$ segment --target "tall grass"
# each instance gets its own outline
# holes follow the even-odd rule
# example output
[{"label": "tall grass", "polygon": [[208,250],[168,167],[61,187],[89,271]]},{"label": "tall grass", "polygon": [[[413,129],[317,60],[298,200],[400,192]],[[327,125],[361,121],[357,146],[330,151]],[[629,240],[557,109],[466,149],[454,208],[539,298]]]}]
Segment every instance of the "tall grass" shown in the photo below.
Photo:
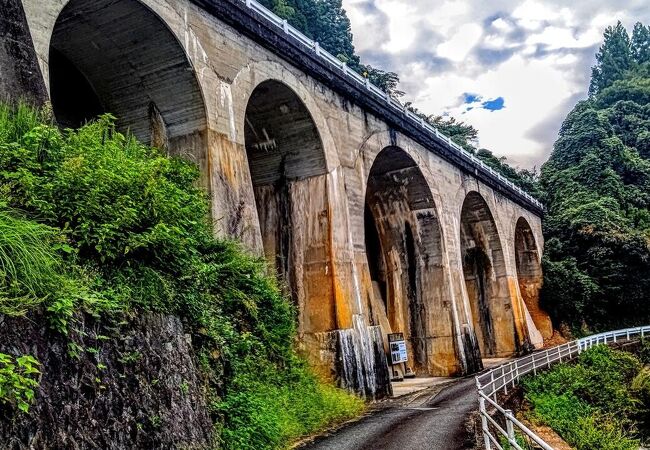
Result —
[{"label": "tall grass", "polygon": [[223,449],[242,450],[267,450],[279,448],[287,448],[296,438],[322,430],[331,425],[356,416],[364,410],[364,401],[319,379],[306,367],[298,363],[282,372],[262,361],[250,359],[239,363],[238,374],[232,382],[230,392],[216,406],[225,419],[220,441]]},{"label": "tall grass", "polygon": [[0,144],[13,143],[20,146],[23,142],[27,133],[42,124],[51,123],[51,115],[48,110],[36,109],[25,103],[19,103],[14,106],[9,105],[5,103],[0,103]]},{"label": "tall grass", "polygon": [[61,262],[53,244],[57,235],[54,229],[27,219],[22,218],[11,212],[0,204],[0,313],[10,315],[19,315],[38,304],[48,295],[48,291],[59,281],[59,271]]},{"label": "tall grass", "polygon": [[644,415],[648,407],[642,380],[639,376],[643,371],[642,361],[630,354],[603,346],[597,346],[583,353],[575,364],[561,364],[546,372],[534,377],[525,378],[523,382],[525,398],[531,406],[530,419],[548,425],[577,450],[635,450],[639,448],[638,431],[639,419]]}]

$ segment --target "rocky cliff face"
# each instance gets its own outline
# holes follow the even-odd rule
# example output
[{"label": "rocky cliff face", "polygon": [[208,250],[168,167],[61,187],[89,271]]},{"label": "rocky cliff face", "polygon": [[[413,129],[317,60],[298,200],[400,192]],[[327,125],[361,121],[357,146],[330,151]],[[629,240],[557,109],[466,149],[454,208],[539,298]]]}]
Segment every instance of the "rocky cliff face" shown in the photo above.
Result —
[{"label": "rocky cliff face", "polygon": [[35,401],[28,414],[24,414],[0,403],[0,448],[69,449],[99,448],[108,449],[141,448],[204,448],[210,445],[212,425],[207,408],[196,359],[189,336],[184,333],[182,324],[177,317],[157,314],[144,314],[119,323],[99,322],[92,318],[80,319],[69,338],[48,329],[43,317],[11,318],[0,316],[0,352],[16,355],[31,354],[40,361],[42,374]]}]

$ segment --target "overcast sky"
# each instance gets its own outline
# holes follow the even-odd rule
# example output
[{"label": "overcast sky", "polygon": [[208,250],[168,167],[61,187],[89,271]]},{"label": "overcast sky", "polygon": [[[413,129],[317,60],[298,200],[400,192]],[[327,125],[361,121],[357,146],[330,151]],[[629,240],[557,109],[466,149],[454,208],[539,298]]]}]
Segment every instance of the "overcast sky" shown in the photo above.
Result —
[{"label": "overcast sky", "polygon": [[605,28],[620,19],[631,34],[633,22],[640,21],[650,25],[650,0],[342,0],[352,24],[355,46],[363,61],[379,68],[397,72],[401,79],[401,89],[407,92],[404,98],[426,113],[448,114],[473,125],[479,130],[479,144],[508,159],[510,163],[522,167],[540,166],[547,158],[562,121],[578,100],[585,98],[591,67]]}]

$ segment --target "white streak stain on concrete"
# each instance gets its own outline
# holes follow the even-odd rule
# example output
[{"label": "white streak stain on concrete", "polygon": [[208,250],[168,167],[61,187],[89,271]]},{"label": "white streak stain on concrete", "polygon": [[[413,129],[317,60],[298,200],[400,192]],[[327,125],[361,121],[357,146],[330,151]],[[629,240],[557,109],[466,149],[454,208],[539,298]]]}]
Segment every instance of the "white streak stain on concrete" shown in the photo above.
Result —
[{"label": "white streak stain on concrete", "polygon": [[231,141],[236,142],[236,130],[235,117],[230,84],[225,83],[220,81],[220,93],[219,100],[220,104],[216,110],[223,110],[227,107],[229,130],[229,137]]}]

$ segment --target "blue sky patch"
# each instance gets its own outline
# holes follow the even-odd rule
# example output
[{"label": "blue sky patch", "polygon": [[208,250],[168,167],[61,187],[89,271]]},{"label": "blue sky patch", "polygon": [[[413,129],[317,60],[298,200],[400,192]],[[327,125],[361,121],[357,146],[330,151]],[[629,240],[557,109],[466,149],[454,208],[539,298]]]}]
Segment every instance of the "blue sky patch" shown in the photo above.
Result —
[{"label": "blue sky patch", "polygon": [[497,111],[502,109],[505,107],[504,102],[504,98],[502,97],[497,97],[497,98],[485,101],[481,103],[482,108],[491,111]]},{"label": "blue sky patch", "polygon": [[461,94],[463,95],[463,103],[469,104],[472,103],[478,102],[482,100],[481,96],[477,94],[465,92],[465,93]]},{"label": "blue sky patch", "polygon": [[505,106],[505,99],[501,96],[493,99],[489,99],[484,101],[482,96],[478,94],[466,92],[461,95],[463,105],[464,104],[467,105],[464,110],[463,114],[476,108],[481,109],[485,109],[491,111],[497,111],[503,109]]}]

